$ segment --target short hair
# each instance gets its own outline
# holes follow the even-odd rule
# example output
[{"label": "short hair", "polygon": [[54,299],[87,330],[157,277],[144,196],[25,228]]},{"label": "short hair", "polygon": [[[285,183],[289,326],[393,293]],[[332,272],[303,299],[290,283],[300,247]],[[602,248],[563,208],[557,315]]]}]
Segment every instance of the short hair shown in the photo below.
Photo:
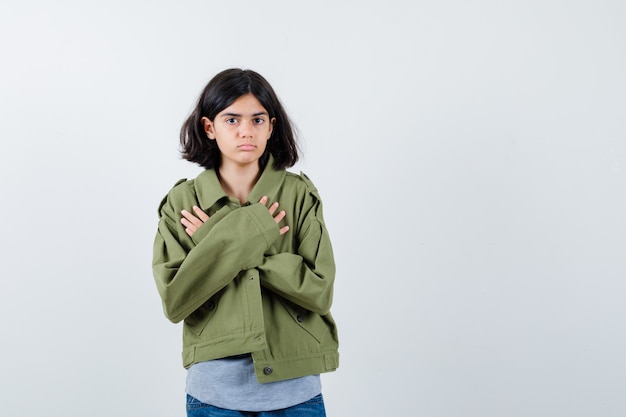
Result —
[{"label": "short hair", "polygon": [[274,158],[274,169],[283,169],[291,167],[298,161],[298,145],[292,124],[281,103],[270,84],[259,74],[251,70],[233,68],[222,71],[212,78],[201,93],[196,106],[181,128],[180,135],[181,153],[183,158],[207,169],[218,168],[221,161],[221,154],[215,140],[208,139],[201,118],[206,117],[212,121],[222,111],[243,95],[252,94],[263,106],[269,114],[269,118],[275,118],[273,130],[264,152],[259,161],[262,168],[266,167],[270,152]]}]

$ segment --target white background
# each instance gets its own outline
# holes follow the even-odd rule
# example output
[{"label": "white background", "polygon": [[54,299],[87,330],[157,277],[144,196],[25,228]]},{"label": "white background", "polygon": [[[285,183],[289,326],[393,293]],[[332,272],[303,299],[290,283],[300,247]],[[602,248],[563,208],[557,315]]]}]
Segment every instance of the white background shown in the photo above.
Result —
[{"label": "white background", "polygon": [[205,84],[216,73],[231,66],[255,69],[271,82],[303,136],[304,159],[293,169],[306,171],[321,191],[338,264],[334,312],[341,329],[341,368],[323,377],[328,416],[512,417],[517,416],[626,416],[626,259],[626,3],[620,0],[428,1],[74,1],[4,1],[0,7],[0,157],[1,191],[0,274],[0,416],[183,416],[185,375],[180,358],[180,327],[164,319],[150,268],[158,202],[179,178],[196,176],[200,168],[178,158],[178,130]]}]

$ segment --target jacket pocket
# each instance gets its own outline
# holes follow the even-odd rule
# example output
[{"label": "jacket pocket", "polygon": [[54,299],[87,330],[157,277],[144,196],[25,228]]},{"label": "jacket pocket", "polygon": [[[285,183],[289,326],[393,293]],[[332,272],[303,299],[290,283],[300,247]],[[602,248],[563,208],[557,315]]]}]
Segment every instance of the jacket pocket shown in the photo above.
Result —
[{"label": "jacket pocket", "polygon": [[298,326],[309,334],[320,344],[328,331],[328,325],[322,316],[318,314],[302,308],[291,303],[285,300],[281,300],[281,303]]},{"label": "jacket pocket", "polygon": [[185,319],[185,327],[197,336],[200,336],[206,327],[211,318],[215,313],[218,307],[219,295],[219,293],[212,297]]}]

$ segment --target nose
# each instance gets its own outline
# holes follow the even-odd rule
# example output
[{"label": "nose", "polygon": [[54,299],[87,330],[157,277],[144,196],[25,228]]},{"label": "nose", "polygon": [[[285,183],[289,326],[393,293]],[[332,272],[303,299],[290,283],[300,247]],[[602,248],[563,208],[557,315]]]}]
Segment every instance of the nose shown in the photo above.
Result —
[{"label": "nose", "polygon": [[244,122],[240,124],[239,129],[239,133],[241,137],[251,137],[253,131],[251,122]]}]

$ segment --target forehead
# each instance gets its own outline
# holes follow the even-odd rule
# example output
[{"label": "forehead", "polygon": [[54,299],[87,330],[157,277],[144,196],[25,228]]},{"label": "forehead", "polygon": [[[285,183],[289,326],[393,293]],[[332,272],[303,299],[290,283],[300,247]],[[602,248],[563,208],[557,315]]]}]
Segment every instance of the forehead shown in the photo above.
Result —
[{"label": "forehead", "polygon": [[242,115],[253,115],[268,114],[267,110],[264,107],[258,99],[252,94],[247,94],[237,98],[234,102],[219,113],[219,115],[231,114]]}]

